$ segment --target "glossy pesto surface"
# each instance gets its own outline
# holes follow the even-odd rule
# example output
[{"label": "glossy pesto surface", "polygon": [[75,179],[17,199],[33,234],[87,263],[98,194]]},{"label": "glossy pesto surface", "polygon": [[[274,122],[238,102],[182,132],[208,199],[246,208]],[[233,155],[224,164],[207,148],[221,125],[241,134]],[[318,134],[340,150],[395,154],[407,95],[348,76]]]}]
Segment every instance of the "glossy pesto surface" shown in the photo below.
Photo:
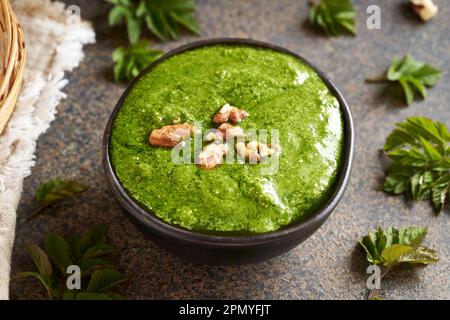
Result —
[{"label": "glossy pesto surface", "polygon": [[[343,121],[338,101],[317,74],[309,67],[289,55],[266,49],[260,49],[244,46],[219,45],[186,52],[172,57],[157,66],[139,80],[130,91],[117,115],[113,126],[110,152],[114,168],[118,178],[131,195],[165,221],[188,229],[200,231],[229,231],[243,233],[262,233],[276,230],[292,222],[306,217],[326,199],[334,181],[341,162],[343,134]],[[186,122],[202,121],[204,130],[215,127],[211,120],[214,114],[226,103],[244,108],[251,115],[240,125],[245,129],[277,129],[280,134],[281,153],[277,173],[265,176],[260,170],[267,164],[226,164],[211,170],[204,170],[193,164],[173,164],[170,149],[152,147],[148,143],[148,134],[154,129],[172,123],[173,118]]]}]

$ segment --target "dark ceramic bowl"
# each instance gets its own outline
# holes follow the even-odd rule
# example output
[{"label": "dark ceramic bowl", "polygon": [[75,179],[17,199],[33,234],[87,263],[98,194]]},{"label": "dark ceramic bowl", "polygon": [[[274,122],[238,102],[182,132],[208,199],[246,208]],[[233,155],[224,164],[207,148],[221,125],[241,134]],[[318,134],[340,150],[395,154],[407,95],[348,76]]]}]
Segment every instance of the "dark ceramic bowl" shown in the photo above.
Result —
[{"label": "dark ceramic bowl", "polygon": [[[196,262],[219,265],[233,265],[255,263],[275,257],[292,249],[308,238],[324,223],[336,206],[343,195],[349,179],[352,163],[354,147],[354,132],[351,114],[347,103],[339,91],[327,76],[316,67],[303,58],[288,50],[274,45],[246,39],[219,38],[195,42],[181,47],[170,52],[144,69],[136,79],[129,85],[116,106],[107,125],[103,141],[103,162],[107,180],[114,195],[125,210],[126,214],[137,227],[155,243],[169,251]],[[110,145],[111,131],[116,115],[129,91],[140,77],[149,72],[158,64],[175,55],[191,50],[218,44],[246,45],[254,47],[270,49],[291,55],[313,68],[320,76],[337,98],[340,104],[344,121],[344,144],[342,164],[332,191],[327,201],[307,219],[292,224],[280,230],[270,233],[247,236],[230,236],[206,234],[191,231],[166,223],[133,198],[122,185],[115,173],[110,157],[109,149]]]}]

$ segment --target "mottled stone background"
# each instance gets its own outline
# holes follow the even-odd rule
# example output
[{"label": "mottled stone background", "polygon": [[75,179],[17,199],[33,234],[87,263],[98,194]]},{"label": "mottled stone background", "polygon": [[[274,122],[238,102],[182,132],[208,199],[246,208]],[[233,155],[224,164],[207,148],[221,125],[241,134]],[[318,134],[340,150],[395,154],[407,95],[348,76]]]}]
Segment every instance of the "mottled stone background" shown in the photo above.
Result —
[{"label": "mottled stone background", "polygon": [[[45,232],[51,230],[66,234],[82,231],[96,223],[108,223],[110,240],[120,249],[119,263],[133,275],[130,281],[120,292],[128,299],[153,299],[204,298],[221,299],[240,298],[299,299],[360,299],[364,296],[367,263],[362,252],[356,245],[359,238],[375,225],[390,226],[428,225],[430,231],[425,243],[438,249],[441,260],[438,264],[425,267],[402,267],[388,275],[383,284],[383,296],[388,299],[450,299],[449,269],[450,219],[448,211],[436,217],[428,203],[405,203],[404,198],[388,196],[378,190],[383,177],[383,159],[378,152],[395,123],[413,115],[429,116],[450,125],[449,91],[450,41],[450,3],[445,0],[436,1],[442,9],[434,21],[423,25],[409,9],[406,0],[355,1],[358,14],[358,37],[327,38],[311,30],[307,23],[307,1],[291,0],[197,0],[199,19],[204,38],[223,36],[236,36],[268,41],[288,48],[311,60],[330,76],[341,90],[351,106],[357,135],[355,160],[352,177],[346,193],[339,206],[321,229],[296,249],[280,257],[261,264],[237,267],[214,267],[192,264],[161,250],[143,237],[122,213],[106,184],[101,167],[101,139],[108,117],[125,87],[113,84],[111,53],[115,47],[124,43],[126,36],[122,30],[109,28],[107,24],[108,3],[97,0],[66,0],[67,4],[79,4],[83,18],[92,21],[97,33],[97,44],[86,47],[86,57],[81,66],[69,75],[70,83],[66,89],[68,97],[59,107],[59,114],[49,131],[39,139],[33,174],[25,182],[23,197],[18,211],[17,230],[13,257],[12,274],[33,267],[23,250],[25,241],[39,242]],[[402,55],[407,52],[445,70],[443,78],[436,87],[430,90],[426,101],[417,101],[407,109],[399,98],[391,98],[382,85],[364,84],[365,77],[382,72],[395,55]],[[90,184],[90,190],[81,197],[55,207],[53,217],[42,216],[27,224],[25,220],[32,210],[32,196],[39,183],[55,176],[74,177]],[[38,299],[46,297],[44,290],[33,280],[11,282],[11,299]],[[381,5],[383,30],[369,31],[365,25],[368,3]],[[199,38],[187,34],[179,40],[163,44],[154,39],[154,46],[169,50]]]}]

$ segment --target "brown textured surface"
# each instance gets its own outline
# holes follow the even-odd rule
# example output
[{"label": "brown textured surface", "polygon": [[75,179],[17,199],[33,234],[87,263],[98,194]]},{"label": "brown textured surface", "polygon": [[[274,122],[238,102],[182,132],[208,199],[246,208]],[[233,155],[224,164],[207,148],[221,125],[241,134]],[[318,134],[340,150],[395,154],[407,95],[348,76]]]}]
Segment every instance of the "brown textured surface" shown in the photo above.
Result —
[{"label": "brown textured surface", "polygon": [[[100,147],[103,130],[112,109],[124,88],[112,83],[110,53],[125,35],[107,28],[107,5],[102,1],[67,1],[79,4],[84,18],[93,21],[97,34],[97,44],[86,48],[86,58],[80,67],[70,74],[70,84],[65,88],[69,98],[59,106],[59,115],[48,132],[39,139],[33,175],[25,180],[24,192],[18,213],[17,230],[13,255],[12,274],[30,268],[31,264],[24,253],[23,246],[26,241],[39,242],[45,232],[51,230],[65,234],[80,232],[95,223],[108,223],[111,241],[120,249],[119,261],[133,274],[128,287],[123,289],[124,296],[130,299],[223,298],[316,299],[361,299],[365,291],[365,270],[367,263],[362,252],[356,246],[358,238],[377,225],[390,226],[429,225],[429,233],[425,243],[437,247],[442,262],[427,267],[399,268],[387,277],[383,284],[383,296],[389,299],[450,299],[449,267],[450,225],[449,214],[434,215],[428,203],[406,204],[401,197],[390,197],[377,190],[383,177],[383,162],[378,151],[395,123],[415,114],[439,119],[450,126],[450,96],[448,68],[450,64],[450,7],[446,0],[436,1],[442,9],[436,19],[424,25],[405,6],[405,1],[373,1],[382,7],[382,30],[370,31],[365,27],[366,6],[357,1],[359,29],[357,37],[326,38],[309,29],[307,22],[307,1],[289,0],[272,1],[268,0],[197,0],[199,18],[204,37],[229,36],[247,37],[279,44],[306,57],[327,73],[340,89],[351,106],[357,134],[355,162],[351,181],[343,200],[327,222],[318,232],[296,249],[280,257],[261,264],[238,267],[214,267],[192,264],[162,251],[145,239],[125,217],[107,187],[102,173]],[[401,100],[388,98],[381,86],[364,84],[365,77],[379,73],[387,66],[394,55],[402,55],[407,52],[445,70],[443,78],[430,92],[426,101],[417,101],[409,108],[402,106]],[[24,222],[32,207],[32,195],[39,183],[53,176],[75,177],[92,185],[91,190],[79,198],[54,208],[55,217],[42,216],[29,223]],[[11,299],[36,299],[45,297],[44,291],[33,280],[10,283]],[[164,44],[154,41],[155,46],[168,50],[198,38],[188,35],[179,40]]]}]

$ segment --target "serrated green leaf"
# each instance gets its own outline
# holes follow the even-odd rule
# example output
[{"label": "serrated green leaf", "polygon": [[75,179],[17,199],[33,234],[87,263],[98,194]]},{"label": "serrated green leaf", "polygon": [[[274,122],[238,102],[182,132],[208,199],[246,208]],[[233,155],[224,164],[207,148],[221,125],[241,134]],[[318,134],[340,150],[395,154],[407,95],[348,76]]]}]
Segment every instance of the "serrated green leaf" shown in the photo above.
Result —
[{"label": "serrated green leaf", "polygon": [[87,290],[89,292],[103,292],[115,286],[128,280],[128,275],[122,273],[116,270],[110,269],[101,269],[103,270],[98,270],[93,273],[89,282]]},{"label": "serrated green leaf", "polygon": [[50,232],[45,235],[44,240],[44,247],[47,254],[52,263],[57,267],[62,274],[65,274],[68,266],[72,265],[72,261],[70,257],[69,247],[66,241],[60,236],[52,232]]},{"label": "serrated green leaf", "polygon": [[93,227],[84,232],[80,238],[79,243],[81,253],[83,254],[90,248],[96,246],[103,245],[106,243],[107,235],[107,229],[105,225],[97,225]]},{"label": "serrated green leaf", "polygon": [[438,179],[438,180],[433,183],[432,190],[432,201],[436,212],[441,212],[445,204],[448,197],[450,197],[450,174],[445,174]]},{"label": "serrated green leaf", "polygon": [[127,30],[130,43],[133,44],[137,43],[140,37],[141,31],[141,24],[139,20],[133,18],[129,18],[127,22]]},{"label": "serrated green leaf", "polygon": [[162,56],[163,52],[158,50],[153,50],[149,48],[149,41],[140,41],[127,48],[121,47],[118,48],[114,51],[112,56],[115,63],[114,68],[114,77],[116,82],[129,81],[135,77],[148,65]]},{"label": "serrated green leaf", "polygon": [[26,250],[29,256],[32,260],[40,274],[43,276],[47,276],[48,277],[52,275],[52,266],[46,253],[38,246],[34,244],[30,243],[26,244]]},{"label": "serrated green leaf", "polygon": [[398,263],[419,263],[419,257],[424,261],[431,258],[436,253],[432,250],[422,246],[421,245],[427,233],[427,227],[411,227],[400,229],[392,227],[383,230],[383,229],[377,226],[377,229],[370,232],[360,240],[360,244],[365,250],[367,254],[367,260],[373,264],[382,264],[385,266],[391,266]]},{"label": "serrated green leaf", "polygon": [[401,175],[398,175],[394,173],[393,173],[386,175],[385,181],[383,186],[383,190],[390,193],[397,194],[401,194],[405,192],[407,187],[408,181],[408,179]]},{"label": "serrated green leaf", "polygon": [[83,259],[95,258],[98,257],[118,251],[117,250],[113,245],[105,244],[99,244],[101,245],[96,245],[89,248],[85,251],[83,255]]},{"label": "serrated green leaf", "polygon": [[402,255],[398,260],[399,263],[422,264],[429,264],[436,263],[440,260],[439,259],[435,251],[429,248],[425,247],[419,247]]},{"label": "serrated green leaf", "polygon": [[414,248],[410,246],[399,244],[395,244],[391,246],[384,249],[381,254],[381,260],[385,266],[391,266],[400,262],[402,256],[415,250],[414,249]]},{"label": "serrated green leaf", "polygon": [[330,36],[336,36],[345,33],[356,34],[356,20],[355,22],[356,13],[351,0],[320,0],[312,4],[309,13],[309,18],[311,24],[320,28],[326,32]]},{"label": "serrated green leaf", "polygon": [[386,247],[387,239],[388,241],[386,234],[380,227],[376,227],[378,228],[374,231],[369,232],[367,236],[363,237],[360,241],[360,243],[366,251],[368,260],[370,262],[373,264],[377,264],[381,263],[381,254],[382,250]]},{"label": "serrated green leaf", "polygon": [[[193,0],[141,0],[133,2],[131,1],[112,3],[115,5],[111,10],[109,16],[111,26],[125,21],[127,26],[130,43],[133,44],[137,42],[142,31],[142,26],[146,26],[153,34],[163,41],[167,41],[171,39],[177,39],[180,35],[182,28],[199,35],[199,26],[194,16],[195,10],[195,4]],[[120,7],[122,9],[115,9]]]},{"label": "serrated green leaf", "polygon": [[409,105],[413,102],[414,98],[414,92],[407,79],[402,79],[402,78],[398,80],[403,89],[405,96],[407,104]]},{"label": "serrated green leaf", "polygon": [[59,289],[54,286],[54,282],[52,277],[48,276],[45,276],[39,273],[35,272],[20,272],[16,274],[17,279],[21,279],[31,277],[35,278],[36,279],[43,285],[47,292],[49,298],[52,299],[58,297],[59,293]]},{"label": "serrated green leaf", "polygon": [[[66,240],[60,236],[52,232],[47,233],[44,238],[44,245],[45,251],[33,244],[27,244],[26,249],[39,272],[32,272],[30,271],[18,273],[17,278],[35,277],[44,286],[48,294],[51,299],[56,298],[68,300],[93,298],[97,294],[102,294],[101,297],[106,296],[110,299],[119,299],[123,298],[118,294],[109,290],[116,286],[116,285],[128,280],[129,276],[116,270],[114,264],[109,260],[102,257],[115,251],[115,247],[106,243],[106,227],[102,225],[98,225],[86,231],[80,238],[74,235],[69,236]],[[67,281],[66,267],[73,264],[80,266],[82,279],[88,279],[88,289],[82,291],[78,290],[62,290],[59,286]],[[52,272],[55,266],[60,272],[56,273]]]},{"label": "serrated green leaf", "polygon": [[422,242],[427,234],[429,228],[425,227],[407,227],[409,228],[405,228],[398,230],[398,242],[394,242],[394,243],[398,243],[414,247],[418,247]]},{"label": "serrated green leaf", "polygon": [[441,122],[421,117],[410,117],[404,122],[396,124],[396,129],[392,131],[386,140],[384,147],[388,157],[394,162],[388,167],[383,189],[383,191],[394,194],[405,194],[408,199],[415,200],[431,200],[436,211],[440,213],[448,196],[447,192],[450,188],[450,167],[450,134],[448,128]]},{"label": "serrated green leaf", "polygon": [[105,269],[109,268],[110,269],[114,268],[113,264],[110,260],[102,258],[89,258],[81,261],[78,264],[82,272],[82,277],[87,276],[100,269]]},{"label": "serrated green leaf", "polygon": [[395,83],[399,83],[403,90],[407,104],[410,105],[414,99],[415,92],[417,92],[425,99],[427,96],[427,92],[426,87],[431,87],[436,85],[441,76],[441,71],[428,64],[419,61],[415,59],[407,53],[402,59],[394,58],[386,74],[386,79],[380,78],[381,81],[386,80]]},{"label": "serrated green leaf", "polygon": [[434,161],[438,161],[441,160],[442,156],[438,150],[429,142],[423,138],[424,137],[419,136],[419,139],[422,145],[423,149],[430,160]]},{"label": "serrated green leaf", "polygon": [[80,241],[79,237],[75,235],[69,235],[71,236],[67,237],[67,242],[69,249],[69,251],[73,261],[77,261],[81,258],[81,254]]},{"label": "serrated green leaf", "polygon": [[45,205],[47,206],[66,199],[74,197],[79,194],[87,190],[88,186],[74,180],[65,180],[58,178],[42,183],[36,191],[35,200],[38,205]]},{"label": "serrated green leaf", "polygon": [[119,24],[128,17],[131,13],[127,8],[119,5],[111,9],[108,16],[109,24],[110,26],[114,26]]}]

